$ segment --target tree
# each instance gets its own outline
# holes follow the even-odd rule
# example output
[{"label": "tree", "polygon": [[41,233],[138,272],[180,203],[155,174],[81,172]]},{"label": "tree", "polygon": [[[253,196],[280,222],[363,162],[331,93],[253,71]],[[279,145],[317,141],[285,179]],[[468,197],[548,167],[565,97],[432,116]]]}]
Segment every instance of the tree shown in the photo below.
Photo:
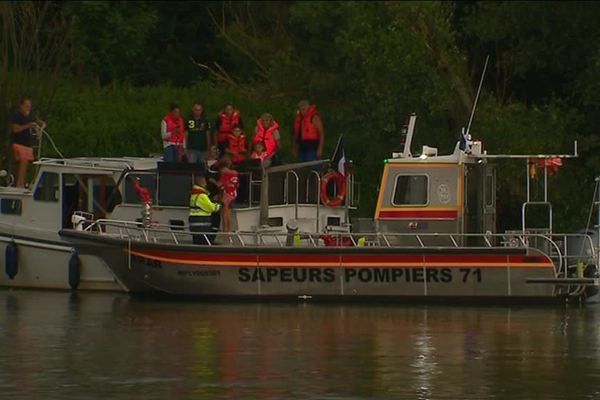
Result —
[{"label": "tree", "polygon": [[[52,103],[58,79],[70,70],[73,60],[73,25],[69,17],[64,14],[58,4],[50,2],[0,2],[0,30],[1,34],[0,49],[0,89],[2,93],[0,108],[0,124],[8,128],[8,116],[16,107],[19,98],[25,95],[32,97],[37,109],[43,112],[48,110]],[[1,148],[5,151],[6,140]]]}]

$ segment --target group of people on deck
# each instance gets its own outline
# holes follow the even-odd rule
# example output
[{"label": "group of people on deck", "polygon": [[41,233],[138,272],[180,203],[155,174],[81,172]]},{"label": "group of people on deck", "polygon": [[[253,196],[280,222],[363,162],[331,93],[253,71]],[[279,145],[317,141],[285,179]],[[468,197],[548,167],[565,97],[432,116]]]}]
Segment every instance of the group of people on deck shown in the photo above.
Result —
[{"label": "group of people on deck", "polygon": [[[198,233],[193,236],[195,244],[207,244],[215,239],[213,231],[218,230],[219,220],[218,215],[222,218],[223,232],[230,232],[232,227],[231,208],[237,197],[240,178],[236,169],[247,160],[277,164],[281,162],[281,137],[279,124],[270,113],[263,113],[255,123],[253,139],[249,142],[244,131],[244,124],[240,111],[231,104],[227,104],[213,122],[206,116],[203,106],[199,101],[192,105],[190,117],[184,120],[181,115],[181,110],[177,104],[171,104],[170,110],[161,123],[161,134],[163,142],[165,162],[185,162],[205,165],[207,171],[219,171],[215,178],[208,175],[198,176],[192,190],[190,198],[190,231]],[[292,154],[300,161],[312,161],[321,159],[325,137],[322,119],[315,105],[311,105],[306,99],[298,102],[298,108],[294,122],[292,145]],[[219,193],[212,198],[208,188],[212,183]]]},{"label": "group of people on deck", "polygon": [[[240,111],[231,104],[227,104],[214,120],[209,119],[201,102],[195,102],[187,119],[182,118],[180,107],[176,104],[171,104],[169,112],[161,121],[161,134],[164,151],[163,161],[177,163],[185,162],[204,165],[207,171],[215,171],[216,174],[199,176],[194,185],[190,199],[190,230],[197,232],[210,232],[218,224],[213,217],[222,210],[223,231],[231,232],[230,207],[236,200],[240,179],[237,169],[248,160],[254,160],[258,163],[268,162],[272,164],[280,164],[282,152],[280,126],[270,113],[263,113],[254,125],[252,138],[249,142],[244,130],[244,124]],[[36,141],[35,137],[45,128],[45,122],[37,118],[32,111],[31,98],[25,97],[19,103],[19,107],[11,117],[10,126],[13,156],[18,165],[16,187],[25,187],[28,165],[34,159],[33,148]],[[322,158],[325,135],[321,117],[315,105],[303,100],[298,103],[298,108],[293,125],[292,154],[299,161],[314,161]],[[194,235],[194,242],[203,243],[207,240],[205,235]],[[212,191],[218,193],[211,198],[207,187],[214,184]]]},{"label": "group of people on deck", "polygon": [[[206,116],[203,106],[199,101],[192,105],[190,117],[184,120],[181,115],[181,108],[176,104],[171,104],[169,113],[161,121],[161,133],[164,150],[164,162],[175,162],[203,163],[209,165],[229,153],[235,166],[247,159],[269,160],[274,164],[281,162],[281,136],[278,122],[268,113],[263,113],[257,121],[253,129],[253,138],[249,144],[245,133],[244,124],[240,111],[231,104],[227,104],[213,122]],[[294,133],[292,143],[292,153],[300,161],[309,161],[321,159],[322,155],[325,135],[321,117],[315,106],[303,99],[298,105],[298,109],[294,123]]]}]

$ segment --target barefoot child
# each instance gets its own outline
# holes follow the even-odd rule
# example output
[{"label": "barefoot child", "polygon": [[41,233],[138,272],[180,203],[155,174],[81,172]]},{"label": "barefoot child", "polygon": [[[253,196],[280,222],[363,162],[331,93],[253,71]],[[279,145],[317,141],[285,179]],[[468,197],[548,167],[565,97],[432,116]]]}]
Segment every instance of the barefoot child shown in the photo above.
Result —
[{"label": "barefoot child", "polygon": [[222,212],[223,228],[224,233],[231,232],[231,206],[237,197],[239,184],[239,173],[233,169],[232,165],[233,165],[231,156],[229,154],[225,154],[219,164],[219,180],[217,183],[223,192],[223,208]]}]

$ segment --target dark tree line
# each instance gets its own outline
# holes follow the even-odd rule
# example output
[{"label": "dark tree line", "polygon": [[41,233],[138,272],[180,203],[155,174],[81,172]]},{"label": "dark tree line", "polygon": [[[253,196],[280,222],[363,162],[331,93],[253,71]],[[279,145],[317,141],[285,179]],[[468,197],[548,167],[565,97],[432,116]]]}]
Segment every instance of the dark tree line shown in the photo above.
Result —
[{"label": "dark tree line", "polygon": [[[38,90],[38,105],[60,125],[60,141],[70,155],[108,151],[145,154],[153,150],[143,147],[149,142],[159,146],[155,128],[167,103],[175,99],[183,103],[200,97],[214,113],[228,99],[239,103],[250,119],[270,110],[289,132],[295,103],[306,96],[318,104],[323,113],[330,150],[339,134],[345,133],[347,152],[355,161],[361,178],[379,174],[382,159],[399,147],[399,132],[408,115],[414,111],[420,116],[414,151],[422,144],[437,145],[442,152],[452,150],[461,128],[466,125],[486,55],[491,58],[472,132],[492,152],[567,152],[578,139],[582,158],[569,164],[552,180],[553,198],[571,218],[566,225],[576,227],[584,224],[594,176],[599,170],[600,66],[600,4],[593,2],[222,2],[145,1],[131,2],[88,1],[84,2],[10,2],[0,5],[3,54],[0,82],[3,97],[2,119],[23,89]],[[506,220],[516,219],[515,209],[523,198],[524,166],[507,163],[499,179]],[[27,44],[31,37],[42,52],[46,41],[56,45],[53,54],[38,61],[17,62],[16,54],[30,49]],[[363,206],[368,211],[378,182],[362,178]],[[38,14],[38,30],[11,24]],[[132,136],[128,146],[117,141],[120,133]],[[108,123],[116,115],[128,123]]]}]

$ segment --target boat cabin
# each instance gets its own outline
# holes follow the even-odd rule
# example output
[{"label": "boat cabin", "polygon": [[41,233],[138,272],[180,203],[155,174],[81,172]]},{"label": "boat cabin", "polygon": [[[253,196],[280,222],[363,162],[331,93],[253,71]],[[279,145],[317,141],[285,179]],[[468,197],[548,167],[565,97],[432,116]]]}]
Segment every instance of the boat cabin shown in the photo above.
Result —
[{"label": "boat cabin", "polygon": [[[35,163],[37,173],[30,189],[0,187],[0,224],[6,227],[2,231],[17,231],[31,237],[33,233],[28,230],[46,231],[46,235],[56,236],[60,229],[74,227],[74,215],[85,217],[88,221],[102,219],[129,221],[134,225],[143,222],[143,204],[133,182],[137,181],[151,194],[151,223],[162,225],[173,231],[187,230],[190,192],[195,176],[207,173],[202,166],[178,163],[165,163],[155,158],[102,158],[42,159]],[[309,232],[321,232],[327,230],[350,231],[349,212],[355,205],[352,199],[354,191],[350,189],[343,204],[338,207],[327,207],[321,203],[321,177],[328,161],[311,162],[276,166],[269,166],[253,163],[241,167],[239,193],[232,209],[233,230],[247,232],[286,232],[289,225],[300,231]],[[353,179],[347,178],[351,188],[354,184]],[[329,190],[336,191],[333,184]]]},{"label": "boat cabin", "polygon": [[[406,128],[403,152],[393,153],[391,158],[385,160],[374,218],[374,228],[375,232],[406,234],[395,238],[399,244],[414,245],[424,245],[414,241],[429,240],[425,245],[447,245],[447,241],[456,240],[459,236],[463,242],[457,244],[468,245],[470,240],[482,240],[481,234],[496,234],[496,181],[495,166],[491,161],[498,159],[524,159],[527,179],[527,197],[523,203],[521,231],[525,233],[552,233],[552,212],[547,193],[547,181],[549,160],[577,157],[576,143],[574,154],[562,155],[492,155],[483,150],[481,142],[472,140],[465,134],[450,155],[439,155],[436,148],[423,146],[421,154],[413,156],[410,149],[416,118],[412,114]],[[529,189],[531,180],[530,171],[532,164],[542,162],[545,178],[543,182],[543,199],[534,202]],[[527,211],[535,207],[541,207],[546,215],[546,223],[544,228],[535,232],[527,225]],[[440,238],[431,236],[440,233]],[[447,234],[457,234],[453,238]],[[412,232],[416,235],[405,235]]]}]

